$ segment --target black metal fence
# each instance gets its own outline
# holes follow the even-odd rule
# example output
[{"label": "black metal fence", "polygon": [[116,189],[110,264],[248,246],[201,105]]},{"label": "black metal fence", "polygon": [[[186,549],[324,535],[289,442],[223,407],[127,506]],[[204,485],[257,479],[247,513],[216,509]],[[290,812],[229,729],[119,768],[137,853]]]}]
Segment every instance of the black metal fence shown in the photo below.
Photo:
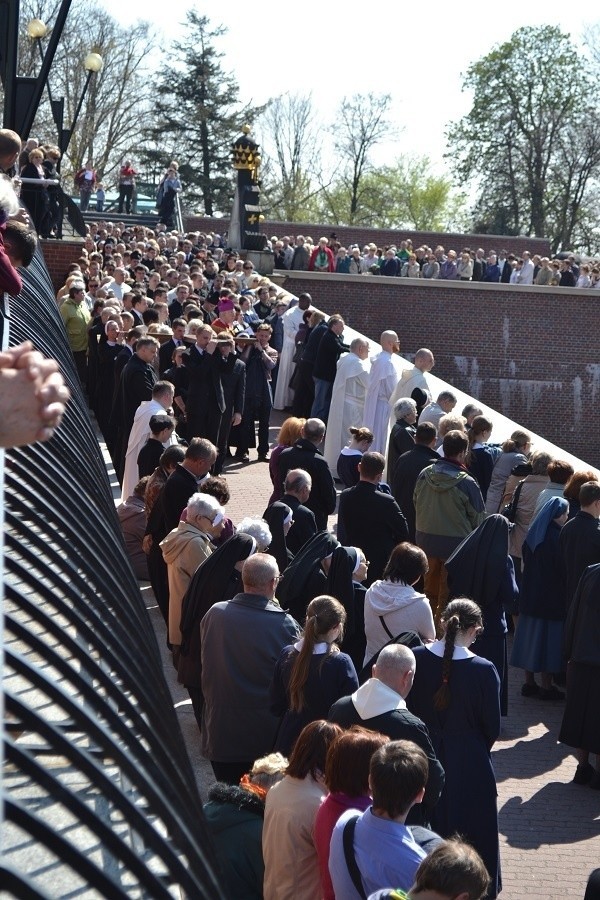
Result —
[{"label": "black metal fence", "polygon": [[4,757],[2,788],[0,890],[17,897],[73,896],[218,898],[223,896],[201,811],[201,802],[162,669],[157,643],[135,579],[125,555],[104,462],[90,422],[40,251],[25,276],[23,294],[10,302],[9,345],[29,339],[46,355],[57,359],[74,396],[53,440],[4,454],[4,631],[3,635]]}]

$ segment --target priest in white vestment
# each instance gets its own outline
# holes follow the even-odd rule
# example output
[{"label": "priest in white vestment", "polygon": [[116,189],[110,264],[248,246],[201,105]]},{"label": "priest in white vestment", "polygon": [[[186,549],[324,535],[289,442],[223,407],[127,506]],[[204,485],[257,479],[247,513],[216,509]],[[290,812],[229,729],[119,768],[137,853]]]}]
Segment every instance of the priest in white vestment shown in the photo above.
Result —
[{"label": "priest in white vestment", "polygon": [[279,359],[279,365],[273,407],[280,410],[290,407],[293,401],[293,391],[288,387],[294,368],[295,341],[297,333],[303,321],[304,312],[310,308],[312,300],[310,294],[304,293],[299,296],[297,305],[287,310],[282,316],[283,334],[283,345]]},{"label": "priest in white vestment", "polygon": [[399,337],[394,331],[384,331],[380,337],[381,351],[372,362],[369,383],[365,400],[365,407],[362,424],[373,432],[375,438],[370,448],[371,452],[379,452],[385,456],[387,452],[390,424],[390,414],[389,403],[392,395],[402,374],[403,368],[402,362],[398,356],[399,348]]},{"label": "priest in white vestment", "polygon": [[337,477],[337,461],[340,453],[350,439],[349,428],[362,426],[366,393],[371,365],[369,358],[369,343],[365,338],[357,337],[350,343],[350,352],[342,356],[338,361],[335,380],[333,385],[332,396],[324,448],[324,455],[333,476]]},{"label": "priest in white vestment", "polygon": [[[166,410],[170,408],[173,402],[174,388],[172,384],[165,381],[155,383],[151,400],[142,402],[136,411],[128,442],[124,470],[122,489],[122,498],[123,502],[128,499],[139,479],[137,460],[139,453],[151,435],[150,428],[150,420],[153,415],[164,414]],[[164,444],[165,448],[173,444],[180,443],[177,435],[174,430],[168,441]]]},{"label": "priest in white vestment", "polygon": [[391,426],[395,425],[395,418],[393,410],[395,402],[402,398],[411,398],[413,389],[418,388],[422,390],[431,398],[431,392],[427,384],[426,373],[430,372],[435,363],[433,353],[429,350],[425,348],[420,348],[415,355],[414,366],[406,368],[402,373],[401,377],[389,401],[390,411]]}]

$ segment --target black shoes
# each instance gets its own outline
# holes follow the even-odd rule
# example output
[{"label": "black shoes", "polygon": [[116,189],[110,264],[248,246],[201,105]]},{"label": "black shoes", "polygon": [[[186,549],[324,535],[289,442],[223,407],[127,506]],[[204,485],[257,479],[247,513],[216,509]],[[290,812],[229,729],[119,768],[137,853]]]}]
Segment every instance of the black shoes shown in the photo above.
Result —
[{"label": "black shoes", "polygon": [[269,453],[261,454],[259,452],[258,457],[258,461],[263,462],[268,462],[269,460]]},{"label": "black shoes", "polygon": [[534,682],[530,683],[527,682],[522,685],[521,692],[522,696],[526,697],[530,697],[539,696],[540,692],[540,688],[538,684]]},{"label": "black shoes", "polygon": [[[591,784],[592,779],[597,779],[600,783],[600,773],[596,772],[592,766],[588,763],[578,764],[575,774],[572,780],[574,784],[582,785]],[[595,789],[600,789],[600,786]]]},{"label": "black shoes", "polygon": [[565,693],[557,689],[553,684],[551,687],[547,689],[540,687],[539,690],[539,698],[546,701],[550,701],[565,700]]}]

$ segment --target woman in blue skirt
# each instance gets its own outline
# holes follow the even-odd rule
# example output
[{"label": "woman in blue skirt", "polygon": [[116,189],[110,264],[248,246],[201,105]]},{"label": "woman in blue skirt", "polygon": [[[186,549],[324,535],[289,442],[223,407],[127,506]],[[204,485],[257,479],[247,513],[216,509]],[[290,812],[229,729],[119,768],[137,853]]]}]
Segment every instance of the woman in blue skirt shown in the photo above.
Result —
[{"label": "woman in blue skirt", "polygon": [[[560,532],[568,517],[569,503],[563,498],[555,497],[546,501],[532,521],[523,545],[523,573],[519,605],[520,613],[511,656],[511,665],[525,670],[525,680],[521,691],[524,696],[534,696],[544,700],[563,700],[565,695],[552,684],[552,673],[563,670],[563,633],[566,610],[565,577],[559,543]],[[535,681],[535,672],[541,673],[541,685]]]}]

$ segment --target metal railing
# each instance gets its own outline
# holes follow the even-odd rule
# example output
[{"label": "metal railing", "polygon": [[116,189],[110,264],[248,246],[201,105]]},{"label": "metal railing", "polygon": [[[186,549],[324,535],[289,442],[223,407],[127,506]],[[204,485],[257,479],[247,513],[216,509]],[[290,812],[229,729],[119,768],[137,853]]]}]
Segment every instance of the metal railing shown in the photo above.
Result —
[{"label": "metal railing", "polygon": [[89,417],[43,260],[39,251],[24,279],[23,294],[10,302],[9,345],[29,339],[46,355],[57,359],[74,396],[52,441],[6,452],[4,471],[3,638],[4,759],[0,811],[3,853],[0,863],[0,885],[9,895],[25,898],[90,894],[112,898],[223,897],[192,770],[163,673],[156,638],[123,547],[105,467]]}]

